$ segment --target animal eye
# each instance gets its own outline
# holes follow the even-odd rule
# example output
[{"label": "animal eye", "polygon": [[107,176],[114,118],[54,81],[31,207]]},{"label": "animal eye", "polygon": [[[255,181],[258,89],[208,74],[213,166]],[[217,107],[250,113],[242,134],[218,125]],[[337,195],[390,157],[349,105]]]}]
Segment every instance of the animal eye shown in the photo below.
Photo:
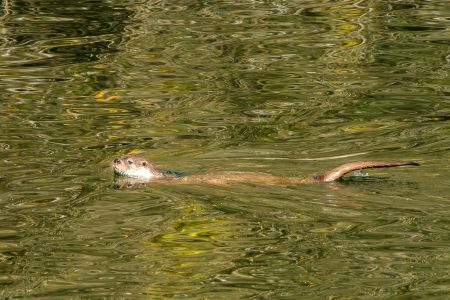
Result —
[{"label": "animal eye", "polygon": [[128,160],[128,164],[131,164],[129,165],[133,164],[133,161],[132,160]]},{"label": "animal eye", "polygon": [[147,162],[143,161],[145,162],[142,162],[143,167],[144,166],[147,166]]}]

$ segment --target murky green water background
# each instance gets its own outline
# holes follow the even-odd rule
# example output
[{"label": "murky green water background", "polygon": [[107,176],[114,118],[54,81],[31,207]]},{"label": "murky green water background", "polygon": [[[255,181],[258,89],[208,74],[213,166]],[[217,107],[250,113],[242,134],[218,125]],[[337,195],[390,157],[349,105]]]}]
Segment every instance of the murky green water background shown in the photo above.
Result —
[{"label": "murky green water background", "polygon": [[[8,299],[448,299],[450,292],[449,180],[450,60],[449,4],[444,1],[143,1],[4,1],[0,18],[0,269],[1,297]],[[418,160],[423,166],[371,171],[369,178],[351,178],[339,183],[285,187],[242,185],[226,187],[202,186],[151,186],[127,189],[114,189],[110,162],[114,156],[137,151],[162,167],[193,173],[224,170],[265,171],[284,176],[317,174],[339,164],[359,159]]]}]

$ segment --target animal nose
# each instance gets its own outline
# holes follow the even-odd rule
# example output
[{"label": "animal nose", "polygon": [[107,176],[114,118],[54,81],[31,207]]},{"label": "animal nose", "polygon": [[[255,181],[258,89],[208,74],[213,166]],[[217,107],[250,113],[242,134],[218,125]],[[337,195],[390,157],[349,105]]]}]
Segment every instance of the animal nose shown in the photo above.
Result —
[{"label": "animal nose", "polygon": [[119,164],[120,163],[120,159],[116,158],[112,161],[116,164]]}]

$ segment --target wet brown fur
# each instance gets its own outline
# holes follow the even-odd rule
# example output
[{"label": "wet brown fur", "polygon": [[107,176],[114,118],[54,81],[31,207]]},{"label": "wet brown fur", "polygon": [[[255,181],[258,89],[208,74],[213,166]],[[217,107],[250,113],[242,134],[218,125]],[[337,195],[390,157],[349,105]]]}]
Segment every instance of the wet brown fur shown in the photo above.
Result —
[{"label": "wet brown fur", "polygon": [[113,160],[113,168],[117,174],[125,176],[124,172],[128,166],[126,162],[131,159],[133,162],[133,166],[141,166],[149,169],[156,176],[144,181],[154,181],[164,183],[191,184],[201,184],[224,185],[240,183],[253,184],[278,185],[291,185],[304,184],[318,182],[331,182],[339,179],[346,174],[356,170],[371,168],[393,167],[411,165],[419,165],[418,163],[409,161],[386,162],[374,161],[360,161],[344,164],[328,171],[323,175],[311,177],[281,177],[266,173],[246,172],[231,172],[209,173],[179,177],[172,175],[164,175],[159,172],[154,165],[144,158],[132,155],[127,155]]}]

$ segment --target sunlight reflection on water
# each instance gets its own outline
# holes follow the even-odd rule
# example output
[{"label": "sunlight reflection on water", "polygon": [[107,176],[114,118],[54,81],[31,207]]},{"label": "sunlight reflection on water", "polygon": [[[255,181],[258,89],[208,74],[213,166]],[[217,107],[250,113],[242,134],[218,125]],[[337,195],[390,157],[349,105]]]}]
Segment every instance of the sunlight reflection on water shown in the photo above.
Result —
[{"label": "sunlight reflection on water", "polygon": [[[37,3],[3,2],[0,72],[1,100],[0,229],[1,295],[7,299],[28,297],[70,299],[74,297],[197,298],[332,298],[398,297],[431,298],[447,295],[442,280],[447,273],[448,231],[448,148],[448,45],[447,6],[437,1],[420,4],[380,2],[375,5],[358,1],[285,3],[281,2],[173,2],[161,1],[116,3],[89,1],[63,4],[50,0]],[[113,156],[136,151],[166,169],[182,170],[189,174],[227,170],[266,172],[282,176],[315,175],[337,165],[358,159],[419,160],[421,168],[369,171],[369,177],[350,177],[340,183],[285,187],[242,185],[224,187],[202,186],[144,186],[115,189],[110,164]]]}]

